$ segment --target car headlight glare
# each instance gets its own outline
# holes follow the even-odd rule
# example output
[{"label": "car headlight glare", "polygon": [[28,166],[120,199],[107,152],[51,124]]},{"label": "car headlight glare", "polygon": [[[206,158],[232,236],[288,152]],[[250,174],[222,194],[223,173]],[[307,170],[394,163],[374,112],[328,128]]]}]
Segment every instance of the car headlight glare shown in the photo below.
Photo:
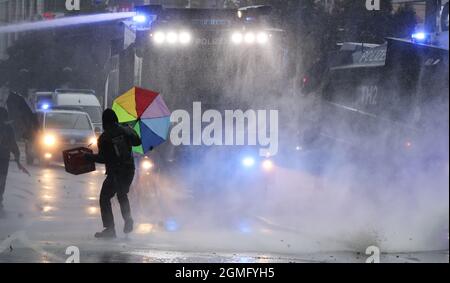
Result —
[{"label": "car headlight glare", "polygon": [[188,31],[179,31],[181,32],[173,31],[157,31],[151,35],[154,42],[155,43],[159,45],[163,44],[178,45],[187,45],[191,43],[192,41],[192,34]]},{"label": "car headlight glare", "polygon": [[255,41],[255,34],[253,32],[250,32],[246,33],[246,34],[244,39],[247,44],[253,44]]},{"label": "car headlight glare", "polygon": [[174,44],[178,42],[178,34],[174,32],[168,32],[166,36],[166,39],[169,44]]},{"label": "car headlight glare", "polygon": [[192,38],[190,33],[186,32],[182,32],[178,35],[179,41],[180,43],[184,45],[188,44],[190,43]]},{"label": "car headlight glare", "polygon": [[242,33],[238,32],[236,32],[232,34],[231,39],[234,44],[241,44],[243,40],[243,36]]},{"label": "car headlight glare", "polygon": [[51,135],[45,135],[43,139],[43,141],[44,145],[49,146],[54,146],[56,144],[56,140],[55,136]]},{"label": "car headlight glare", "polygon": [[257,36],[257,42],[260,44],[266,44],[269,40],[269,35],[265,32],[260,32]]},{"label": "car headlight glare", "polygon": [[252,45],[256,43],[262,45],[264,45],[268,43],[270,39],[270,35],[267,32],[263,31],[257,32],[249,31],[244,34],[240,32],[234,32],[231,36],[231,42],[237,45],[239,45],[243,42],[247,44]]},{"label": "car headlight glare", "polygon": [[93,138],[89,139],[89,145],[94,146],[98,145],[97,144],[97,138],[95,137],[91,137]]},{"label": "car headlight glare", "polygon": [[154,165],[151,160],[147,159],[145,159],[141,162],[141,166],[143,170],[147,171],[151,170],[154,166]]},{"label": "car headlight glare", "polygon": [[166,37],[165,33],[161,32],[157,32],[153,34],[153,38],[155,43],[160,44],[164,43],[166,39]]},{"label": "car headlight glare", "polygon": [[273,170],[274,166],[274,165],[273,161],[272,161],[268,159],[267,159],[262,162],[262,167],[264,171],[269,172]]}]

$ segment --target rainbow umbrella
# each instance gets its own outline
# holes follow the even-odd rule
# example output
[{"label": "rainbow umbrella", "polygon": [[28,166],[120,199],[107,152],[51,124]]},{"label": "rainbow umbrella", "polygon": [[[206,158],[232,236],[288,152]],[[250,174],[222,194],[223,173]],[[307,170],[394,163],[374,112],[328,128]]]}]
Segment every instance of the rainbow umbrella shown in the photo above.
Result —
[{"label": "rainbow umbrella", "polygon": [[163,100],[162,96],[159,93],[141,88],[134,87],[124,94],[115,99],[112,108],[117,115],[120,123],[130,125],[138,134],[141,138],[142,142],[141,146],[132,148],[134,152],[144,154],[166,141],[168,136],[170,125],[170,111]]}]

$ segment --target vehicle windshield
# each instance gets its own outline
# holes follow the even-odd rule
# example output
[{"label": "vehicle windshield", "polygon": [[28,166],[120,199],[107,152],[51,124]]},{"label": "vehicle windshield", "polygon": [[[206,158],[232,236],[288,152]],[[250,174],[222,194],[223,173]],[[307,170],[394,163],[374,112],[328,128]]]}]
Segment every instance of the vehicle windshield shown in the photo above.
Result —
[{"label": "vehicle windshield", "polygon": [[64,113],[47,113],[45,120],[45,124],[46,128],[50,129],[83,130],[92,130],[92,127],[87,115],[82,114]]},{"label": "vehicle windshield", "polygon": [[101,123],[102,120],[101,119],[102,112],[100,107],[96,106],[82,106],[80,107],[81,111],[86,112],[89,116],[93,124],[94,123]]}]

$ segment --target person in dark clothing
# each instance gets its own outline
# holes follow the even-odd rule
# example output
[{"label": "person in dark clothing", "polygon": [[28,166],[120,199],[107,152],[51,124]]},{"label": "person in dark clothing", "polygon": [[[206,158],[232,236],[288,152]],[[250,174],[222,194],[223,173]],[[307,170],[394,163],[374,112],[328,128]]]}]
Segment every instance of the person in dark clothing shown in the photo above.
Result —
[{"label": "person in dark clothing", "polygon": [[134,159],[132,151],[132,147],[141,145],[141,140],[137,133],[130,127],[123,126],[118,123],[118,119],[114,111],[110,109],[106,109],[102,116],[104,132],[99,138],[98,143],[98,154],[85,154],[86,160],[95,162],[105,164],[107,176],[103,184],[100,195],[100,203],[101,213],[104,230],[95,234],[95,238],[116,238],[115,227],[111,204],[111,200],[116,194],[119,202],[122,215],[125,223],[123,232],[127,234],[133,232],[133,220],[131,216],[130,204],[127,195],[134,177],[135,171]]},{"label": "person in dark clothing", "polygon": [[8,122],[8,112],[6,108],[0,107],[0,211],[4,210],[3,209],[3,196],[5,191],[6,181],[9,169],[10,156],[11,152],[13,154],[18,167],[22,171],[29,174],[27,170],[24,168],[20,162],[20,152],[17,144],[15,139],[15,135],[14,131],[12,127]]}]

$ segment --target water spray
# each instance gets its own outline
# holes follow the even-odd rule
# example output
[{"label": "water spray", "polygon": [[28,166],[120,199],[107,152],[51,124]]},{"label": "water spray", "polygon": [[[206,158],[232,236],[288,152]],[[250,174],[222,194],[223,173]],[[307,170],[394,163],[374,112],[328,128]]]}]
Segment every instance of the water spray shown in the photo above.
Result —
[{"label": "water spray", "polygon": [[137,14],[134,12],[120,12],[118,13],[105,13],[89,15],[85,15],[69,17],[33,22],[26,22],[0,26],[0,34],[4,33],[8,33],[21,32],[54,28],[70,26],[103,22],[119,20],[132,18]]}]

